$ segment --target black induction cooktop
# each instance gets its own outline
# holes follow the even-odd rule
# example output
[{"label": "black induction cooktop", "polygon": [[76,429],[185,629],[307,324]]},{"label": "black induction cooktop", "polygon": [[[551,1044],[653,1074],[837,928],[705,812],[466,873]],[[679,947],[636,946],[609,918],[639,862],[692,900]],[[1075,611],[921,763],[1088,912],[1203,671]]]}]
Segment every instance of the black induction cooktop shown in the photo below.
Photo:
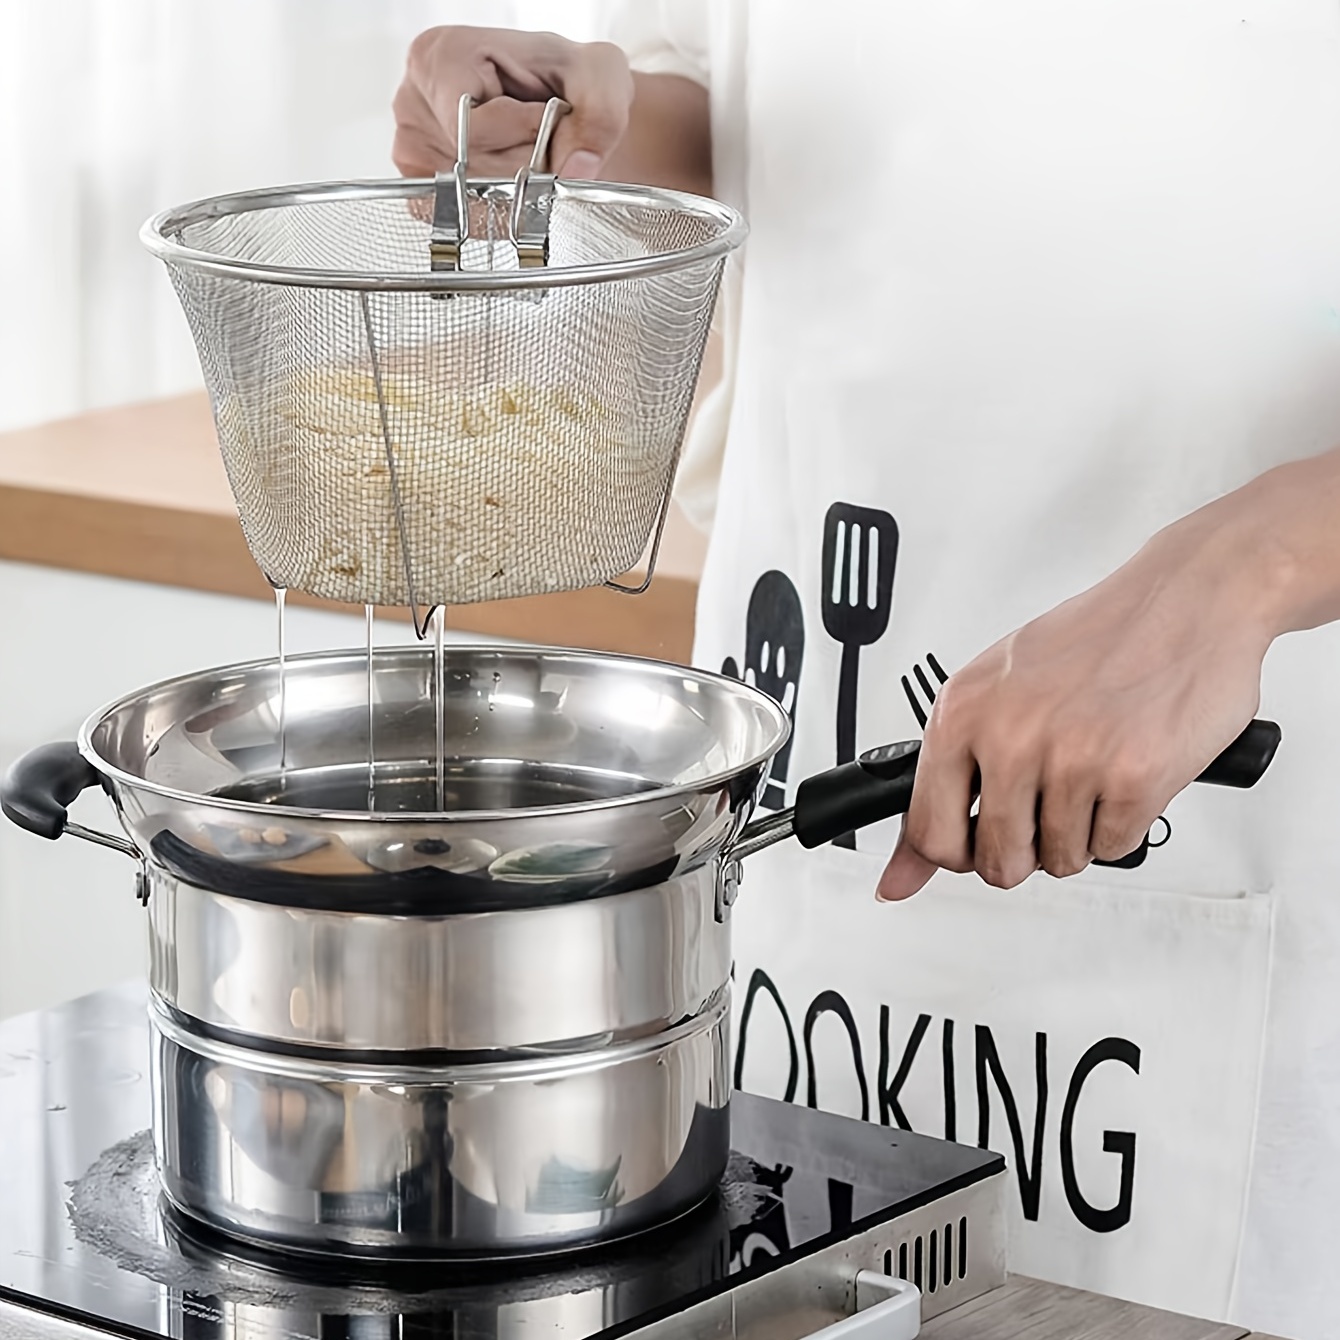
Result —
[{"label": "black induction cooktop", "polygon": [[622,1244],[535,1265],[378,1267],[340,1262],[317,1268],[252,1254],[176,1221],[159,1203],[148,1130],[151,1116],[145,988],[134,984],[0,1024],[0,1299],[98,1325],[115,1335],[180,1337],[249,1335],[287,1340],[536,1334],[607,1340],[999,1171],[1000,1156],[741,1093],[732,1102],[732,1155],[726,1179],[709,1203],[673,1225]]}]

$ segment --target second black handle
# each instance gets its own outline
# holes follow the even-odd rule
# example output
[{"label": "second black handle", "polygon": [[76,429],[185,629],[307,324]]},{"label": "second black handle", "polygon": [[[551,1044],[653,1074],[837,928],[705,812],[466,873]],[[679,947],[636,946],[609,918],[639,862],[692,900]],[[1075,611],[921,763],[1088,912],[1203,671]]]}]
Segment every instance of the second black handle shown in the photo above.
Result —
[{"label": "second black handle", "polygon": [[[905,741],[867,752],[860,759],[805,779],[798,787],[794,812],[794,834],[803,847],[812,848],[833,840],[841,834],[905,813],[910,804],[921,742]],[[1269,768],[1283,736],[1277,723],[1255,719],[1195,780],[1204,783],[1246,789],[1255,785]],[[1125,868],[1139,863],[1135,853],[1107,864]],[[1142,843],[1140,860],[1147,847]]]},{"label": "second black handle", "polygon": [[0,783],[0,811],[15,824],[39,836],[52,840],[58,839],[64,831],[68,820],[68,807],[82,791],[100,783],[100,775],[85,759],[74,742],[58,742],[34,748],[13,763]]}]

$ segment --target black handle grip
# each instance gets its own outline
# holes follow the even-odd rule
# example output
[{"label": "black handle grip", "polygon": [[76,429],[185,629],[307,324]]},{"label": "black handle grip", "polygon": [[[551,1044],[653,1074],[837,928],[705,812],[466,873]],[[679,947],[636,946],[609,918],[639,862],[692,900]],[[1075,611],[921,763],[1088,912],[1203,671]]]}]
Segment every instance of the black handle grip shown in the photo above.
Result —
[{"label": "black handle grip", "polygon": [[798,786],[794,809],[794,834],[802,846],[808,849],[827,843],[850,831],[905,812],[910,805],[920,742],[905,741],[868,752],[858,760],[804,779]]},{"label": "black handle grip", "polygon": [[0,809],[15,824],[39,836],[53,840],[61,836],[66,827],[69,805],[85,789],[99,784],[100,775],[82,755],[74,742],[59,742],[38,747],[23,755],[11,765],[0,784]]},{"label": "black handle grip", "polygon": [[1257,719],[1250,722],[1242,732],[1197,778],[1198,782],[1244,789],[1252,788],[1262,777],[1272,762],[1282,737],[1281,727],[1271,721]]},{"label": "black handle grip", "polygon": [[[910,804],[920,746],[918,741],[904,741],[867,752],[856,761],[808,778],[798,786],[794,810],[794,834],[803,847],[812,848],[833,840],[841,834],[905,813]],[[1281,730],[1275,722],[1255,720],[1197,777],[1197,782],[1242,788],[1254,787],[1269,767],[1281,740]],[[1142,863],[1149,848],[1147,837],[1138,849],[1124,857],[1099,864],[1120,868],[1133,868]]]}]

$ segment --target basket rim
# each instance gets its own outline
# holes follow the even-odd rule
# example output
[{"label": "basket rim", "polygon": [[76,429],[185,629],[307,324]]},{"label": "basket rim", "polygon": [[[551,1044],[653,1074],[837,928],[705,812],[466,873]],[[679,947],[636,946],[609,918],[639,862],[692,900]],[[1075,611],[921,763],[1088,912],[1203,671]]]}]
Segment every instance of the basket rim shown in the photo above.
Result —
[{"label": "basket rim", "polygon": [[[664,188],[614,183],[558,181],[558,195],[591,204],[620,204],[677,210],[717,221],[721,228],[716,236],[698,245],[648,256],[591,265],[506,271],[405,272],[395,273],[268,265],[202,251],[182,245],[171,234],[192,224],[237,214],[335,200],[410,199],[434,188],[433,178],[391,178],[316,182],[262,188],[203,198],[156,213],[139,230],[143,245],[167,264],[209,275],[286,286],[386,292],[463,292],[532,290],[592,284],[667,274],[707,260],[725,257],[742,243],[749,229],[742,214],[730,206],[710,198]],[[510,178],[471,179],[471,186],[511,186]]]}]

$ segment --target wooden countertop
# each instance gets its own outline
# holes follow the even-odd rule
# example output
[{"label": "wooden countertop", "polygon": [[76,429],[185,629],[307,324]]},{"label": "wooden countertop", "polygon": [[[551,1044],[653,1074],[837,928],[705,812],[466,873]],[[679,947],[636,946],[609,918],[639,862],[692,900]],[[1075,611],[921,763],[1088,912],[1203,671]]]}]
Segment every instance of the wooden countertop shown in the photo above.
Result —
[{"label": "wooden countertop", "polygon": [[920,1335],[927,1340],[1133,1340],[1273,1340],[1235,1325],[1208,1322],[1024,1277],[1010,1277],[1004,1285],[924,1324]]},{"label": "wooden countertop", "polygon": [[[220,459],[206,395],[201,393],[87,413],[74,418],[0,434],[0,558],[231,595],[271,599],[271,590],[247,551]],[[627,652],[686,662],[690,655],[697,585],[705,550],[705,538],[672,508],[654,581],[647,593],[634,598],[601,588],[449,609],[448,627],[518,640]],[[291,600],[312,605],[325,603],[293,593]]]}]

